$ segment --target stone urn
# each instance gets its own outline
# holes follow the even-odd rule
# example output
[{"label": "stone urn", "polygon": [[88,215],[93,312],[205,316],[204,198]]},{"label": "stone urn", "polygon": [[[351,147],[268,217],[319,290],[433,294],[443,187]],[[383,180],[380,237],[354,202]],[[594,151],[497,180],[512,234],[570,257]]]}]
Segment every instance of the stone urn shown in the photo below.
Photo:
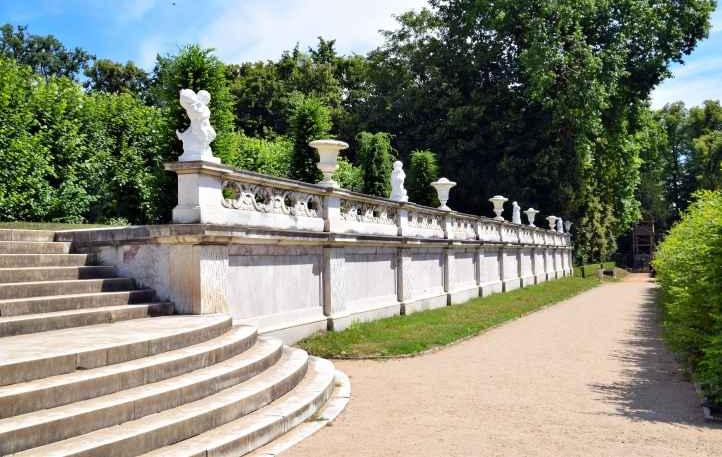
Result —
[{"label": "stone urn", "polygon": [[539,211],[533,208],[528,208],[524,213],[526,214],[528,221],[528,225],[531,227],[536,227],[534,223],[535,217],[539,212]]},{"label": "stone urn", "polygon": [[332,179],[333,175],[338,168],[337,159],[341,150],[348,148],[349,145],[345,142],[336,140],[324,139],[312,141],[308,144],[317,150],[320,159],[316,166],[323,172],[324,179],[318,183],[319,185],[336,188],[340,187],[338,183]]},{"label": "stone urn", "polygon": [[504,218],[502,216],[504,203],[508,201],[508,198],[500,195],[495,195],[488,200],[493,204],[493,210],[496,215],[495,220],[504,221]]},{"label": "stone urn", "polygon": [[437,193],[438,199],[440,203],[439,209],[450,211],[450,208],[446,205],[449,199],[449,195],[450,189],[454,187],[457,183],[449,180],[443,177],[438,180],[430,184],[434,187]]},{"label": "stone urn", "polygon": [[555,226],[557,218],[556,216],[551,215],[546,218],[547,222],[548,221],[550,230],[555,230],[556,228]]},{"label": "stone urn", "polygon": [[567,220],[565,221],[564,222],[564,228],[566,233],[570,233],[570,230],[573,224],[571,221]]}]

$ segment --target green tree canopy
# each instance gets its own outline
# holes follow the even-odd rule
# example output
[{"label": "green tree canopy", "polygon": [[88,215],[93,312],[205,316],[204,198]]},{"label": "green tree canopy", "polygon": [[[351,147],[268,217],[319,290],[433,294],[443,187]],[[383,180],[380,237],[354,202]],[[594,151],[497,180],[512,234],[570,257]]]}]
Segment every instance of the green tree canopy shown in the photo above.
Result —
[{"label": "green tree canopy", "polygon": [[290,113],[289,120],[290,132],[293,139],[293,153],[291,165],[291,177],[309,183],[317,183],[323,178],[322,174],[316,165],[320,159],[316,150],[308,145],[311,141],[328,137],[332,124],[329,109],[318,98],[310,96],[298,96],[293,103]]},{"label": "green tree canopy", "polygon": [[439,178],[439,169],[437,159],[433,152],[426,150],[416,150],[411,153],[410,160],[410,164],[406,188],[408,189],[409,201],[428,206],[438,206],[437,192],[430,184]]}]

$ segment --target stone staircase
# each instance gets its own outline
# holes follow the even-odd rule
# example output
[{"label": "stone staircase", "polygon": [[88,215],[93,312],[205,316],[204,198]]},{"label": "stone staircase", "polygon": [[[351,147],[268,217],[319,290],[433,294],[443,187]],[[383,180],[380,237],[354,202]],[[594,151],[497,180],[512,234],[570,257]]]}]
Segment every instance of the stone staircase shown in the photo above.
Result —
[{"label": "stone staircase", "polygon": [[[74,457],[182,457],[241,456],[262,447],[284,449],[283,439],[271,441],[290,431],[286,439],[303,436],[309,424],[330,420],[323,413],[337,414],[348,399],[347,379],[328,361],[312,357],[302,350],[284,346],[280,341],[259,337],[254,327],[232,327],[230,317],[223,315],[173,315],[173,304],[156,300],[153,290],[136,287],[134,280],[117,277],[113,267],[90,265],[87,255],[70,253],[70,243],[54,242],[54,232],[13,230],[0,230],[0,456]],[[261,449],[258,455],[276,455]]]}]

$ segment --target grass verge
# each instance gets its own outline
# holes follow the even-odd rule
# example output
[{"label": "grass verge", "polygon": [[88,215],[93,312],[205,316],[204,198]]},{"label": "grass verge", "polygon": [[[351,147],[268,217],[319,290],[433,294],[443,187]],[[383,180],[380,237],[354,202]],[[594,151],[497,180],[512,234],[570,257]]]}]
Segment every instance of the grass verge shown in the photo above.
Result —
[{"label": "grass verge", "polygon": [[79,224],[61,223],[39,222],[0,222],[0,229],[13,229],[36,230],[69,230],[76,229],[99,228],[109,227],[108,225],[96,224]]},{"label": "grass verge", "polygon": [[391,356],[411,355],[448,344],[477,334],[489,328],[573,296],[599,285],[600,281],[594,277],[570,277],[502,294],[473,299],[463,304],[363,323],[358,323],[340,332],[331,332],[310,337],[296,344],[313,355],[328,358],[369,358]]}]

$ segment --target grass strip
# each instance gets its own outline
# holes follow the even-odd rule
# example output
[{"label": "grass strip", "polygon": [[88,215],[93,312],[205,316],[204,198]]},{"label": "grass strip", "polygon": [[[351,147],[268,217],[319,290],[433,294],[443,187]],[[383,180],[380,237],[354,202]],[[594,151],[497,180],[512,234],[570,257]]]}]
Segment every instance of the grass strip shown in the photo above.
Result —
[{"label": "grass strip", "polygon": [[569,277],[509,292],[471,300],[466,303],[402,316],[397,316],[364,323],[357,323],[342,331],[319,334],[300,341],[297,345],[314,355],[327,358],[402,356],[417,354],[437,347],[444,346],[479,333],[484,330],[560,301],[567,299],[602,283],[595,277]]},{"label": "grass strip", "polygon": [[36,230],[70,230],[77,229],[100,228],[105,228],[109,227],[108,225],[94,224],[79,224],[63,223],[41,222],[0,222],[0,229]]}]

